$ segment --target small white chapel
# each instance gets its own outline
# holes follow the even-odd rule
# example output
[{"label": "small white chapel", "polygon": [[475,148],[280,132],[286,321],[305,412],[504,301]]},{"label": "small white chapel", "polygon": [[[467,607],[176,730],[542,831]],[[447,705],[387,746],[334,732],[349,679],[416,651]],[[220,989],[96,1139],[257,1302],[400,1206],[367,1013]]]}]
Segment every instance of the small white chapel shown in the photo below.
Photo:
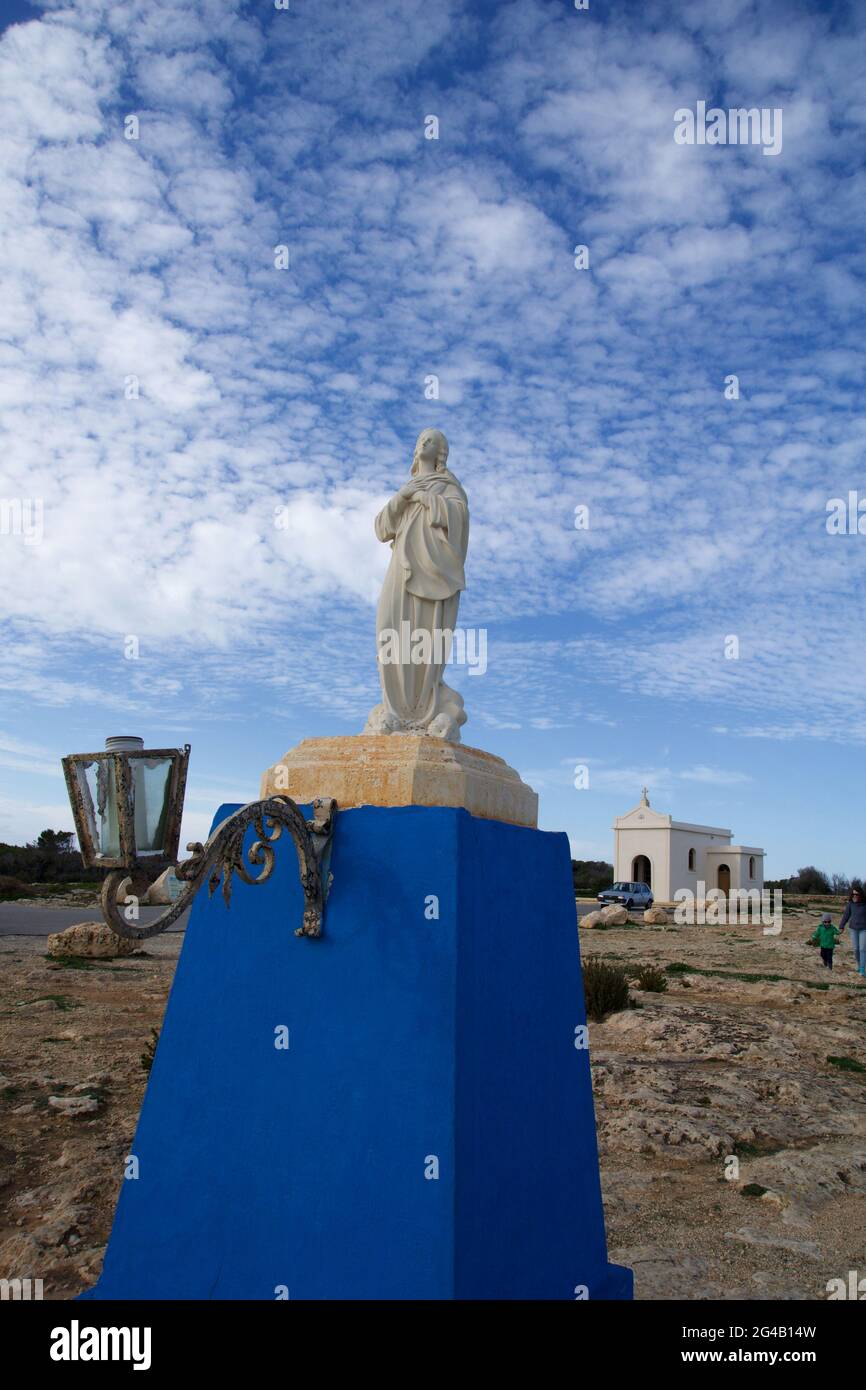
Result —
[{"label": "small white chapel", "polygon": [[614,881],[647,882],[657,902],[671,902],[677,890],[686,889],[699,898],[703,896],[698,885],[728,894],[732,889],[762,891],[764,849],[733,844],[731,829],[674,821],[671,816],[650,808],[647,788],[643,788],[640,802],[636,807],[614,820]]}]

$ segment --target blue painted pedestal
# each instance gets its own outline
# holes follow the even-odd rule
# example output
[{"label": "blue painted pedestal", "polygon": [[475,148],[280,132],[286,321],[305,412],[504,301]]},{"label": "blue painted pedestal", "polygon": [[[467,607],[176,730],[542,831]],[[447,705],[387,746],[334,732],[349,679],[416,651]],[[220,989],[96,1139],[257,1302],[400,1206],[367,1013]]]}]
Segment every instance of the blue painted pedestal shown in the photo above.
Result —
[{"label": "blue painted pedestal", "polygon": [[[572,1299],[631,1298],[632,1272],[607,1262],[588,1052],[577,1031],[585,1020],[567,837],[474,818],[462,809],[358,808],[338,814],[331,867],[334,877],[321,940],[294,937],[303,906],[294,849],[288,838],[278,843],[275,874],[259,888],[235,880],[231,907],[200,892],[191,914],[132,1151],[140,1174],[123,1185],[101,1280],[86,1297],[106,1299],[363,1299]],[[237,808],[224,805],[214,823]]]}]

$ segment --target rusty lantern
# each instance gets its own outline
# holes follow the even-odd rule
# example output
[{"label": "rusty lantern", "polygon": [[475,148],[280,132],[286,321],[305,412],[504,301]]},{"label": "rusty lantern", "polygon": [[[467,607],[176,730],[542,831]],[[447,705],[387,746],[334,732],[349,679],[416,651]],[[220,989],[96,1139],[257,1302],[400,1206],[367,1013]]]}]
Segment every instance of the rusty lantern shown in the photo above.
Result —
[{"label": "rusty lantern", "polygon": [[188,744],[181,749],[144,749],[143,739],[125,736],[108,738],[103,752],[69,755],[62,762],[83,861],[87,867],[133,870],[138,867],[168,867],[176,862],[190,748]]},{"label": "rusty lantern", "polygon": [[[325,900],[330,886],[329,858],[337,805],[330,797],[313,802],[314,816],[307,822],[298,806],[288,796],[278,795],[245,805],[221,822],[204,845],[197,841],[186,845],[192,857],[178,863],[177,856],[190,747],[145,749],[142,739],[126,736],[108,738],[103,752],[69,755],[61,759],[84,865],[106,870],[101,897],[103,917],[110,928],[122,936],[140,939],[159,934],[185,911],[206,878],[211,895],[222,880],[222,895],[228,907],[234,874],[247,884],[265,883],[274,868],[274,843],[287,828],[295,844],[305,901],[302,925],[295,935],[317,937],[321,934]],[[157,871],[173,868],[184,889],[155,922],[143,927],[138,920],[138,899],[127,896],[133,882],[137,889]],[[259,838],[244,852],[245,833],[252,825]],[[262,869],[252,875],[247,865]],[[119,899],[128,905],[122,912]]]}]

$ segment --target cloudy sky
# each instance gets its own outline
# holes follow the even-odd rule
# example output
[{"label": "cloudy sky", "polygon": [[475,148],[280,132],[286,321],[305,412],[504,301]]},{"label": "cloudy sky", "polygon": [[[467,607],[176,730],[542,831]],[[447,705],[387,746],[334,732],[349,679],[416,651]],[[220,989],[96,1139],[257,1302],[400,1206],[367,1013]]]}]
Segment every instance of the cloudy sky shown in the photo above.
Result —
[{"label": "cloudy sky", "polygon": [[[568,831],[578,857],[612,857],[611,818],[635,804],[645,781],[654,805],[680,818],[733,827],[736,840],[768,848],[768,877],[806,864],[864,873],[866,534],[828,532],[828,501],[866,498],[864,405],[866,10],[862,5],[732,0],[574,5],[573,0],[288,0],[143,0],[3,1],[0,65],[2,212],[0,839],[17,841],[71,822],[57,760],[121,732],[194,747],[185,834],[204,836],[217,804],[256,796],[260,771],[306,735],[359,732],[376,698],[374,603],[389,554],[373,537],[372,516],[405,479],[418,430],[442,427],[471,505],[472,531],[461,625],[487,630],[487,672],[454,671],[469,713],[463,741],[503,755],[541,794],[541,825]],[[782,145],[677,143],[675,111],[707,107],[782,110]],[[576,765],[589,768],[589,787],[574,788]]]}]

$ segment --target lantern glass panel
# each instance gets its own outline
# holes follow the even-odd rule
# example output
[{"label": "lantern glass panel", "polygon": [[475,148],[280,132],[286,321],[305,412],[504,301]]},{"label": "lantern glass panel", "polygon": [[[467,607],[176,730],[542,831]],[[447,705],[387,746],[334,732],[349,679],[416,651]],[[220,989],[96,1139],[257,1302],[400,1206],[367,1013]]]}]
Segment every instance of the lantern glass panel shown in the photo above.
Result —
[{"label": "lantern glass panel", "polygon": [[86,798],[88,819],[98,827],[98,833],[94,834],[97,857],[116,858],[120,853],[120,841],[116,791],[111,761],[100,759],[86,765],[85,774],[89,796]]},{"label": "lantern glass panel", "polygon": [[75,773],[81,793],[81,804],[89,833],[90,842],[97,854],[101,848],[99,831],[97,825],[96,810],[98,793],[97,784],[97,775],[98,763],[90,762],[75,767]]},{"label": "lantern glass panel", "polygon": [[169,810],[174,761],[173,757],[157,758],[130,757],[134,794],[136,851],[138,855],[157,855],[164,853]]}]

